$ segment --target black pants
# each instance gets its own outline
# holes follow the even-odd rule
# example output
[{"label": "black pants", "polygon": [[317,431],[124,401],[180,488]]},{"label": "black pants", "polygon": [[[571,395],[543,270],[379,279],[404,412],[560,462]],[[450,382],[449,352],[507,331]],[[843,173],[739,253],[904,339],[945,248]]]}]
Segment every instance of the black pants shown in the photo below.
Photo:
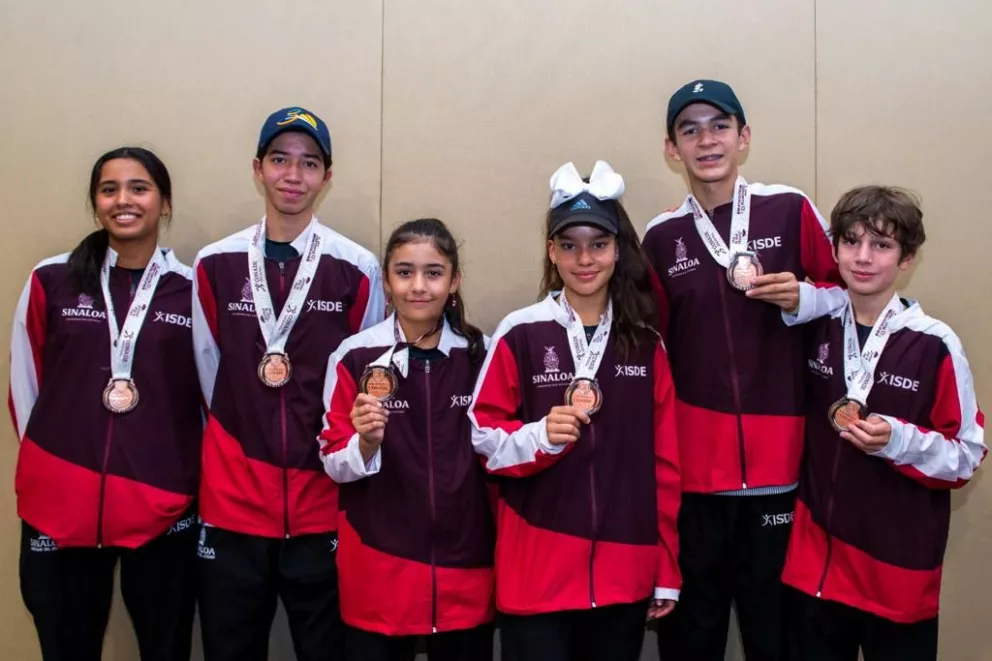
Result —
[{"label": "black pants", "polygon": [[684,493],[679,518],[680,560],[683,582],[679,603],[671,615],[658,622],[659,657],[663,661],[723,661],[726,650],[731,604],[735,603],[745,656],[750,661],[778,661],[783,658],[784,643],[781,576],[790,533],[795,497],[794,493],[764,496],[728,496]]},{"label": "black pants", "polygon": [[336,661],[344,658],[344,628],[340,619],[336,562],[337,533],[307,535],[286,539],[274,539],[241,534],[213,527],[202,527],[197,554],[200,619],[205,661],[267,661],[271,627],[279,598],[284,602],[297,661]]},{"label": "black pants", "polygon": [[169,532],[136,549],[108,548],[73,548],[57,549],[51,540],[26,523],[22,523],[19,573],[22,598],[34,621],[44,661],[100,661],[113,596],[115,567],[120,560],[120,586],[123,600],[132,621],[142,661],[188,661],[190,657],[193,620],[195,608],[194,567],[196,536],[195,515],[189,514]]},{"label": "black pants", "polygon": [[910,624],[900,624],[839,603],[816,598],[787,587],[786,603],[788,610],[787,622],[791,661],[858,661],[859,647],[865,661],[937,661],[938,627],[937,618]]},{"label": "black pants", "polygon": [[534,615],[502,615],[500,622],[502,661],[637,661],[641,654],[647,614],[650,601],[631,603],[586,610],[564,611]]},{"label": "black pants", "polygon": [[[488,624],[476,628],[447,632],[424,636],[429,661],[493,661],[493,624]],[[416,648],[420,636],[388,636],[349,627],[347,634],[347,658],[351,661],[413,661],[416,655]]]}]

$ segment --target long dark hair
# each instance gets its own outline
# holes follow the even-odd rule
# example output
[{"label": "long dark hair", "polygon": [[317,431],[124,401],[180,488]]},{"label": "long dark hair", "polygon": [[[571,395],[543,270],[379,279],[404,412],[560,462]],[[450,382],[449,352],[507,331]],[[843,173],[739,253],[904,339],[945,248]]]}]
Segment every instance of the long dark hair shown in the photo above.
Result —
[{"label": "long dark hair", "polygon": [[[78,292],[90,295],[97,301],[102,301],[102,296],[99,276],[109,244],[109,232],[102,228],[87,235],[70,254],[68,261],[70,281]],[[151,151],[138,147],[120,147],[104,154],[98,158],[92,167],[89,186],[88,199],[92,212],[96,214],[96,200],[102,173],[103,166],[109,161],[119,159],[131,159],[141,164],[148,172],[159,191],[162,200],[172,209],[172,188],[170,175],[164,163]]]},{"label": "long dark hair", "polygon": [[[657,324],[658,312],[656,296],[651,283],[651,267],[641,247],[640,239],[620,201],[613,201],[619,220],[619,229],[616,238],[618,257],[613,274],[607,287],[613,304],[614,332],[617,350],[620,356],[625,359],[636,349],[646,330],[650,332]],[[552,292],[563,289],[564,285],[556,266],[552,262],[545,248],[541,294],[542,298]],[[546,218],[545,236],[550,236],[552,220],[552,214],[550,209]]]},{"label": "long dark hair", "polygon": [[[387,243],[383,264],[384,277],[388,280],[389,274],[389,263],[396,249],[409,243],[428,242],[451,263],[453,275],[462,273],[459,259],[457,242],[448,228],[441,220],[434,218],[423,218],[405,222],[393,231]],[[464,304],[460,291],[458,289],[447,301],[443,313],[453,331],[467,340],[469,357],[473,362],[482,360],[485,355],[485,346],[482,331],[466,321]]]}]

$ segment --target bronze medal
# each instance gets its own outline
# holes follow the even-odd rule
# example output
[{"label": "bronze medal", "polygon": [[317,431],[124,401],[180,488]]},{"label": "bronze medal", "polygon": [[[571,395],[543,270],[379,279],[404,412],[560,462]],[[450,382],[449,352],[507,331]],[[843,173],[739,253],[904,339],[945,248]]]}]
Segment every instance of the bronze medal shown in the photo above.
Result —
[{"label": "bronze medal", "polygon": [[856,400],[847,397],[843,397],[831,406],[828,413],[828,417],[833,428],[838,432],[847,431],[849,427],[859,420],[866,420],[868,413],[866,406]]},{"label": "bronze medal", "polygon": [[288,355],[281,353],[269,353],[264,356],[259,365],[257,371],[259,379],[267,386],[271,388],[279,388],[288,383],[292,375],[292,367]]},{"label": "bronze medal", "polygon": [[137,406],[139,399],[139,394],[133,380],[125,379],[112,379],[108,384],[103,393],[103,405],[111,412],[117,414],[124,414],[130,412]]},{"label": "bronze medal", "polygon": [[727,278],[729,283],[735,288],[741,291],[747,291],[753,287],[752,280],[756,277],[763,275],[763,269],[756,253],[749,251],[735,253],[731,259],[727,269]]},{"label": "bronze medal", "polygon": [[367,366],[360,380],[359,387],[361,393],[369,395],[380,401],[386,401],[393,397],[398,385],[396,377],[392,370],[388,367],[376,366]]},{"label": "bronze medal", "polygon": [[596,413],[601,407],[603,400],[603,393],[595,380],[587,378],[579,378],[572,381],[565,393],[565,399],[566,405],[578,408],[588,415]]}]

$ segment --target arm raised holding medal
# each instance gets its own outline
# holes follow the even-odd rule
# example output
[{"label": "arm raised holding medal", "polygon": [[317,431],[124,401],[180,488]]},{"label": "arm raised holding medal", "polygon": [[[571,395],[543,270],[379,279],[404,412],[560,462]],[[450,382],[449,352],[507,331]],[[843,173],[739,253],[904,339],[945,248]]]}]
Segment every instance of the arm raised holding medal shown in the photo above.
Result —
[{"label": "arm raised holding medal", "polygon": [[386,424],[389,416],[389,411],[383,407],[379,400],[369,394],[359,394],[356,399],[350,415],[355,430],[359,437],[359,449],[366,463],[372,460],[384,438]]},{"label": "arm raised holding medal", "polygon": [[643,644],[644,621],[671,614],[681,593],[677,522],[681,499],[674,389],[663,343],[653,328],[658,315],[650,268],[622,202],[623,179],[600,160],[586,181],[569,162],[551,177],[551,199],[544,226],[545,250],[540,302],[511,313],[498,325],[468,411],[473,424],[473,443],[489,472],[510,478],[501,480],[496,550],[497,608],[507,615],[500,628],[505,647],[522,649],[539,636],[541,658],[571,658],[580,647],[592,658],[636,658]]},{"label": "arm raised holding medal", "polygon": [[[892,632],[892,639],[879,641],[869,628],[851,637],[851,651],[871,649],[888,658],[905,658],[907,649],[896,640],[913,630],[914,659],[938,660],[937,623],[952,503],[947,491],[966,485],[985,458],[984,417],[977,403],[971,371],[960,340],[946,324],[926,314],[918,301],[901,297],[895,288],[899,276],[910,268],[925,237],[920,203],[908,192],[887,186],[862,186],[843,194],[830,215],[834,256],[844,282],[843,305],[806,325],[805,446],[787,560],[781,578],[792,592],[792,614],[800,623],[812,616],[822,619],[823,631],[834,631],[851,617]],[[796,645],[810,658],[836,641],[810,628],[796,627]],[[821,609],[828,601],[843,605],[846,612],[829,613]]]},{"label": "arm raised holding medal", "polygon": [[426,218],[407,221],[394,230],[385,246],[383,285],[395,311],[385,321],[346,340],[328,368],[329,411],[319,440],[326,473],[340,483],[339,516],[341,534],[337,560],[342,620],[351,627],[347,646],[349,659],[379,658],[387,649],[426,635],[442,649],[458,646],[472,650],[472,658],[492,658],[495,525],[487,477],[473,449],[471,425],[466,411],[474,381],[485,355],[486,337],[468,321],[459,289],[461,276],[456,239],[440,219]]}]

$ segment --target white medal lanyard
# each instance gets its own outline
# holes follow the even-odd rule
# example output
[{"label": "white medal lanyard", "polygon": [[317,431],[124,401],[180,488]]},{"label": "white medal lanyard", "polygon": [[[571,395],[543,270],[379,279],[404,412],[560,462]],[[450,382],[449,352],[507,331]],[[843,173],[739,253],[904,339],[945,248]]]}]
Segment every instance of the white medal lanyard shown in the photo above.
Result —
[{"label": "white medal lanyard", "polygon": [[122,328],[118,327],[115,311],[110,289],[110,268],[116,264],[116,254],[108,247],[100,274],[100,278],[111,342],[111,363],[112,381],[130,381],[132,372],[136,343],[153,298],[158,283],[167,268],[165,259],[160,248],[157,246],[137,286]]},{"label": "white medal lanyard", "polygon": [[729,246],[723,240],[713,223],[696,198],[691,193],[688,198],[695,223],[696,229],[714,260],[725,268],[729,267],[734,256],[747,251],[751,194],[748,185],[742,177],[738,177],[735,184]]},{"label": "white medal lanyard", "polygon": [[892,319],[905,308],[895,293],[875,323],[863,348],[860,348],[853,308],[849,302],[844,314],[844,340],[845,344],[844,365],[847,393],[847,397],[865,405],[874,383],[875,370],[891,333]]},{"label": "white medal lanyard", "polygon": [[291,331],[300,317],[304,303],[320,261],[322,239],[318,230],[316,217],[312,217],[308,227],[309,235],[300,266],[294,279],[290,293],[278,318],[276,317],[266,277],[264,250],[266,220],[264,216],[256,228],[249,249],[249,277],[254,299],[256,314],[266,347],[266,353],[284,355],[287,342]]},{"label": "white medal lanyard", "polygon": [[594,380],[602,361],[611,331],[613,309],[612,300],[608,300],[607,308],[601,319],[591,340],[587,342],[585,331],[582,321],[569,304],[563,290],[559,297],[559,304],[566,312],[568,316],[567,334],[569,339],[569,346],[575,365],[575,380],[582,379]]},{"label": "white medal lanyard", "polygon": [[[414,346],[425,338],[443,330],[444,322],[443,314],[431,330],[425,333],[413,342],[407,343],[395,312],[393,316],[394,326],[394,345],[368,366],[388,368],[393,364],[405,379],[409,370],[409,347]],[[397,347],[401,344],[406,344],[403,348],[397,351]]]}]

